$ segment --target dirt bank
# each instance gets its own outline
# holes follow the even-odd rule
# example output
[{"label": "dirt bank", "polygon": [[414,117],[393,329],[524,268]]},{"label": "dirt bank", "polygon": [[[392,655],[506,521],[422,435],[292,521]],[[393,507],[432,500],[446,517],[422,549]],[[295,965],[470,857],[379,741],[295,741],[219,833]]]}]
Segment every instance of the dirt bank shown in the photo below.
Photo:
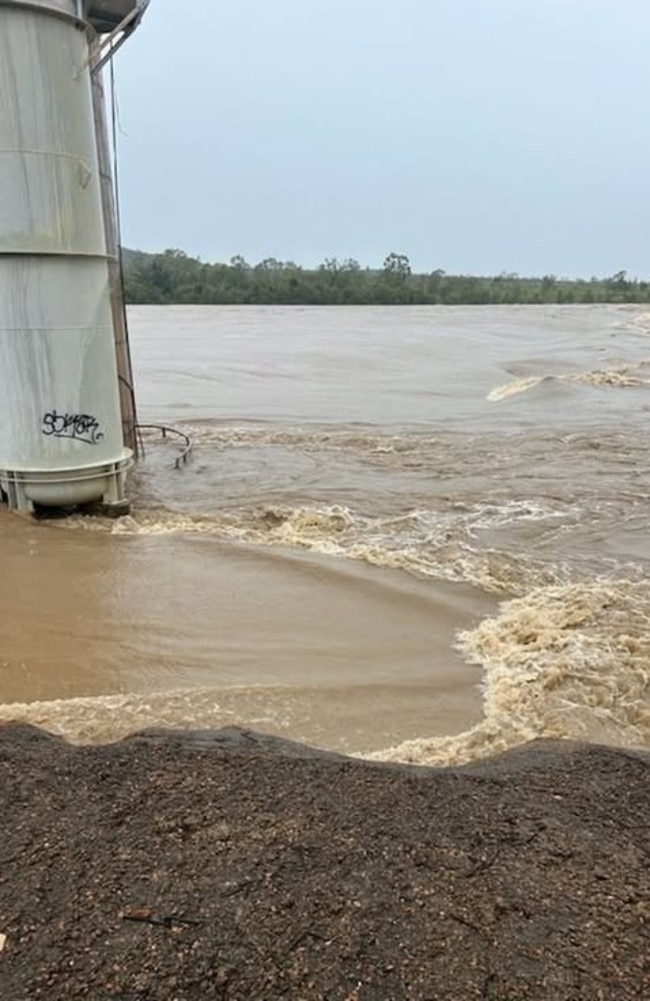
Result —
[{"label": "dirt bank", "polygon": [[457,769],[409,769],[350,760],[236,730],[202,734],[145,734],[108,747],[72,747],[39,731],[19,725],[0,727],[0,933],[7,937],[0,955],[0,997],[5,1001],[90,999],[94,1001],[272,1001],[277,998],[338,1001],[525,1001],[623,1001],[650,997],[650,756],[595,746],[539,741],[489,762]]}]

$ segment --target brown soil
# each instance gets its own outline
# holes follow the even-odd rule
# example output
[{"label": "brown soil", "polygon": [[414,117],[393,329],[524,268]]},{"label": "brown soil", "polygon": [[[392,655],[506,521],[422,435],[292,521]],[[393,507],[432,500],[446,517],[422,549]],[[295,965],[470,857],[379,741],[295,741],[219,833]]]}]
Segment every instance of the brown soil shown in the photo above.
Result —
[{"label": "brown soil", "polygon": [[650,998],[650,755],[594,746],[540,741],[487,763],[459,769],[411,769],[349,760],[237,730],[206,734],[144,734],[110,746],[76,748],[24,725],[0,727],[0,801],[3,833],[0,845],[0,933],[7,937],[0,955],[1,1001],[110,1001],[272,1001],[276,999],[347,1001],[525,1001],[621,1001]]}]

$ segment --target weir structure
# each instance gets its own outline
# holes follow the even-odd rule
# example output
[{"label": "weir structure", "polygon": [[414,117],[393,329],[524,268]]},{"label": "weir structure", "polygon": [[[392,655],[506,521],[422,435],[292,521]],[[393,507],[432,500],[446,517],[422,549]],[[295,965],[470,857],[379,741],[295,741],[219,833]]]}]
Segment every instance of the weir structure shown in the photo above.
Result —
[{"label": "weir structure", "polygon": [[96,503],[110,514],[127,512],[126,474],[137,452],[136,413],[121,276],[119,240],[101,69],[140,21],[149,0],[0,0],[0,494],[10,508],[31,513],[37,507],[69,507]]}]

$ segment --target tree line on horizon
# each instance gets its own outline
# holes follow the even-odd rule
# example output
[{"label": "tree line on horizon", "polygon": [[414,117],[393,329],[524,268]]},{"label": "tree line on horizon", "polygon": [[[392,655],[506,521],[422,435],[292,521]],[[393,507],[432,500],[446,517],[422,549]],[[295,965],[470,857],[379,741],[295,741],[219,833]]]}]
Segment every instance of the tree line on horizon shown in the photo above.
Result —
[{"label": "tree line on horizon", "polygon": [[530,278],[507,272],[492,276],[452,275],[440,269],[421,274],[413,273],[408,256],[390,252],[379,269],[364,268],[355,260],[330,258],[315,269],[304,268],[294,263],[268,258],[257,264],[249,264],[242,256],[235,256],[227,263],[206,263],[174,248],[155,254],[124,249],[123,256],[125,298],[128,304],[208,304],[347,305],[407,305],[623,303],[650,303],[650,282],[629,278],[624,270],[606,278],[566,279],[551,275]]}]

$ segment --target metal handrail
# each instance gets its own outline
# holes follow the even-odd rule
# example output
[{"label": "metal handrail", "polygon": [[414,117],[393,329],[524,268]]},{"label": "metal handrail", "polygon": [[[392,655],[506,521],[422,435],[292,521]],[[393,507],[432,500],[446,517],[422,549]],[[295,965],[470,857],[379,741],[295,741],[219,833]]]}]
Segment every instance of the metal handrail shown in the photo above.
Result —
[{"label": "metal handrail", "polygon": [[176,428],[160,424],[137,424],[135,428],[137,432],[149,430],[157,430],[161,432],[164,439],[169,435],[174,435],[182,439],[183,445],[180,453],[176,458],[174,464],[176,469],[180,469],[182,464],[186,464],[189,457],[193,449],[193,441],[186,433]]}]

